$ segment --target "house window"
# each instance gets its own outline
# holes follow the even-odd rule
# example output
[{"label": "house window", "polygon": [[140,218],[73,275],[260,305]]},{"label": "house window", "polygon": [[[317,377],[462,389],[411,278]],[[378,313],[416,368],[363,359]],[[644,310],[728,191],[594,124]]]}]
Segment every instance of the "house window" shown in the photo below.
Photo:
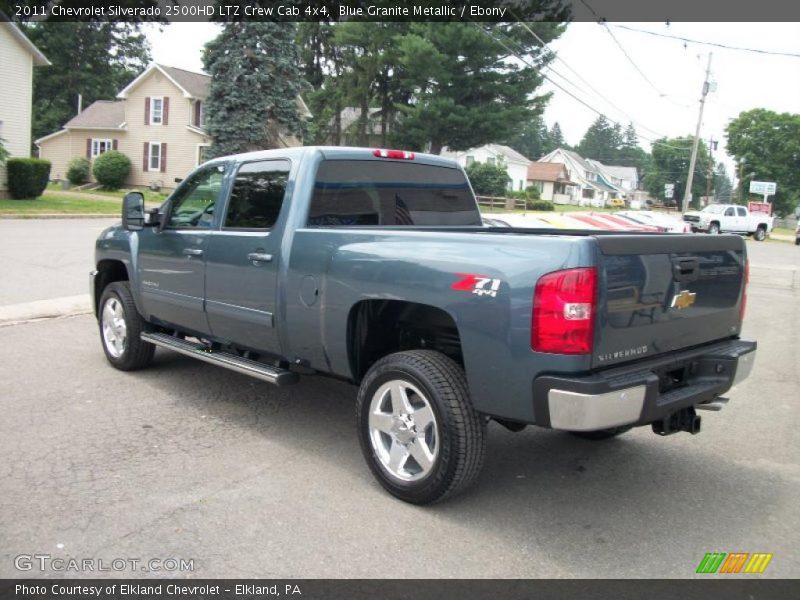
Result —
[{"label": "house window", "polygon": [[582,191],[582,197],[588,199],[593,199],[594,197],[594,190],[590,188],[584,188]]},{"label": "house window", "polygon": [[198,108],[198,126],[204,127],[205,123],[205,119],[204,102],[197,100]]},{"label": "house window", "polygon": [[149,143],[148,166],[148,171],[161,171],[161,161],[162,151],[160,143],[151,142]]},{"label": "house window", "polygon": [[152,97],[150,100],[150,123],[154,125],[159,125],[163,124],[163,97]]},{"label": "house window", "polygon": [[589,181],[596,181],[597,179],[596,173],[588,172],[586,174],[586,179]]},{"label": "house window", "polygon": [[524,183],[521,179],[519,182],[519,191],[522,191],[524,186]]},{"label": "house window", "polygon": [[207,161],[209,152],[210,144],[198,144],[197,155],[197,165],[201,164]]},{"label": "house window", "polygon": [[467,155],[466,158],[466,166],[468,167],[474,163],[475,161],[475,157],[472,155]]},{"label": "house window", "polygon": [[92,158],[96,157],[103,153],[112,149],[112,140],[108,139],[92,139],[92,145],[91,154]]}]

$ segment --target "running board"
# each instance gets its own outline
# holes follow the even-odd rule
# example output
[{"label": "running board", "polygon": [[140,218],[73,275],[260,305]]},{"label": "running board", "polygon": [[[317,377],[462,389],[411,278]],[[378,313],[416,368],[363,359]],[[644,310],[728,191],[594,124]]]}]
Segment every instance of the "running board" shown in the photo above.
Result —
[{"label": "running board", "polygon": [[233,354],[225,352],[212,351],[205,347],[167,334],[142,332],[140,337],[144,341],[206,362],[280,386],[295,384],[299,379],[297,373],[264,364]]}]

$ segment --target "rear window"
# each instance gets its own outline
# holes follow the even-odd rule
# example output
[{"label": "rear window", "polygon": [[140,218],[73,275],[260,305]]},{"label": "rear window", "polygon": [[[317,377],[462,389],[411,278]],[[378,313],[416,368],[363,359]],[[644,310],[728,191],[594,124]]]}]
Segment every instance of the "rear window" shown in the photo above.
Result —
[{"label": "rear window", "polygon": [[481,226],[481,218],[465,176],[460,169],[405,162],[366,160],[326,160],[321,163],[317,175],[308,221],[309,227],[353,226]]}]

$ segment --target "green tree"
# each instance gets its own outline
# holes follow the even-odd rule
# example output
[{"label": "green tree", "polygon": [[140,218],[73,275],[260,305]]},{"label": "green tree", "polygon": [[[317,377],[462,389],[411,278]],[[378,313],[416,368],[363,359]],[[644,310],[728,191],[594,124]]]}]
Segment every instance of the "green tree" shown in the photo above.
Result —
[{"label": "green tree", "polygon": [[[680,202],[685,194],[693,140],[693,135],[675,138],[663,138],[654,142],[652,150],[652,158],[649,169],[644,178],[646,189],[656,198],[664,198],[664,184],[675,184],[673,200]],[[692,189],[693,197],[693,206],[698,206],[700,196],[705,195],[706,177],[711,162],[707,146],[700,141],[694,173]]]},{"label": "green tree", "polygon": [[[398,40],[404,85],[409,88],[409,104],[397,107],[401,110],[401,126],[395,129],[394,140],[401,147],[425,149],[437,155],[445,145],[454,150],[462,150],[510,137],[524,124],[541,112],[550,95],[534,95],[543,80],[541,69],[553,58],[549,51],[542,49],[534,37],[518,23],[460,23],[413,22],[409,24],[409,32]],[[546,43],[564,32],[560,23],[538,22],[529,24]],[[526,57],[527,65],[513,59],[509,48]],[[547,0],[541,2],[547,9],[553,4]]]},{"label": "green tree", "polygon": [[720,162],[717,166],[716,170],[714,173],[714,194],[716,202],[725,203],[731,203],[733,186],[724,164]]},{"label": "green tree", "polygon": [[49,22],[23,25],[25,33],[48,58],[53,65],[34,69],[33,76],[32,137],[36,139],[60,129],[66,122],[77,114],[78,94],[82,95],[84,108],[96,100],[113,100],[118,92],[146,67],[151,60],[149,45],[138,24],[121,22]]},{"label": "green tree", "polygon": [[800,200],[800,114],[778,113],[760,108],[744,112],[728,124],[726,131],[728,153],[743,167],[739,195],[746,199],[750,181],[772,181],[777,183],[777,194],[771,198],[775,212],[781,216],[791,213]]},{"label": "green tree", "polygon": [[575,150],[582,156],[589,159],[593,159],[610,164],[615,164],[622,141],[622,133],[618,124],[613,125],[601,114],[588,129]]},{"label": "green tree", "polygon": [[546,149],[546,153],[552,152],[554,150],[559,148],[570,149],[569,145],[567,145],[565,140],[559,123],[556,121],[551,128],[548,135],[548,139],[549,145]]},{"label": "green tree", "polygon": [[551,146],[549,134],[546,125],[541,116],[537,116],[522,125],[518,132],[511,138],[507,141],[507,145],[519,152],[523,155],[532,160],[536,160],[551,151]]},{"label": "green tree", "polygon": [[213,141],[210,152],[214,156],[278,147],[282,133],[301,134],[302,122],[297,109],[296,98],[304,87],[295,37],[295,24],[287,22],[227,22],[219,36],[207,44],[203,56],[204,68],[212,77],[206,108],[206,127]]},{"label": "green tree", "polygon": [[501,197],[506,194],[510,180],[505,169],[502,167],[486,163],[474,162],[465,169],[476,195]]},{"label": "green tree", "polygon": [[650,155],[640,147],[637,133],[632,123],[629,123],[622,136],[621,141],[614,164],[619,165],[636,167],[639,173],[645,173],[649,170],[650,162]]}]

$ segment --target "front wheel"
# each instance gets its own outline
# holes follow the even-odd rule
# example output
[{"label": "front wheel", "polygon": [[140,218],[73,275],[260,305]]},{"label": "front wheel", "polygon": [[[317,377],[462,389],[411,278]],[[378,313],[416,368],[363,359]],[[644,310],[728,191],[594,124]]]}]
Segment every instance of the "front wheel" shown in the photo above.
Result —
[{"label": "front wheel", "polygon": [[713,223],[709,226],[708,233],[714,235],[721,233],[720,232],[720,228],[719,224],[715,223]]},{"label": "front wheel", "polygon": [[754,239],[757,241],[763,241],[765,240],[767,236],[766,229],[762,227],[758,227],[754,233]]},{"label": "front wheel", "polygon": [[140,339],[140,335],[144,327],[145,321],[138,313],[131,293],[129,283],[124,281],[109,284],[104,290],[99,303],[98,320],[103,349],[108,360],[115,368],[126,371],[140,369],[147,366],[153,358],[155,346]]},{"label": "front wheel", "polygon": [[613,438],[623,434],[632,429],[632,426],[619,426],[617,427],[593,431],[576,431],[568,432],[572,435],[584,439],[596,441]]},{"label": "front wheel", "polygon": [[357,405],[358,434],[363,454],[372,473],[384,488],[399,499],[416,504],[428,504],[461,491],[478,477],[485,455],[486,421],[472,406],[463,370],[458,364],[441,353],[425,350],[397,352],[380,360],[370,368],[359,389]]}]

